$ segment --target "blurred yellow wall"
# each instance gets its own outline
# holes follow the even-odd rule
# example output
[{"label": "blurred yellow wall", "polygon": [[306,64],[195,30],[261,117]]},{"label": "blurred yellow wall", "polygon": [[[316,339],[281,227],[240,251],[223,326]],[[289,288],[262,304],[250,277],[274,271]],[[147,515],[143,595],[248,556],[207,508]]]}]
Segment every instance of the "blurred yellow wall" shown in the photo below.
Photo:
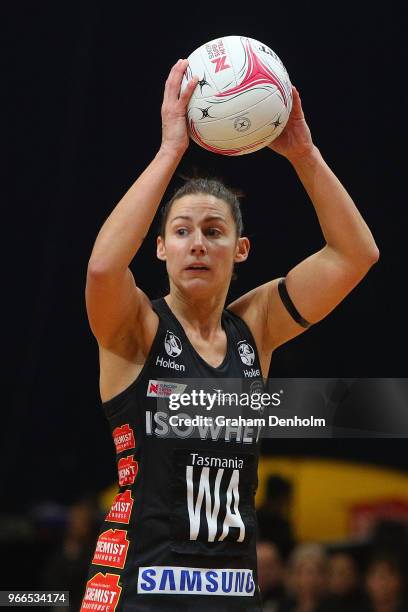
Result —
[{"label": "blurred yellow wall", "polygon": [[408,503],[408,476],[401,472],[372,466],[325,459],[315,459],[297,458],[275,458],[261,458],[259,466],[259,485],[256,501],[257,507],[263,501],[267,476],[273,473],[287,478],[294,484],[293,514],[292,518],[296,536],[303,541],[311,540],[328,541],[349,538],[350,509],[356,504],[380,501],[384,499],[398,499]]}]

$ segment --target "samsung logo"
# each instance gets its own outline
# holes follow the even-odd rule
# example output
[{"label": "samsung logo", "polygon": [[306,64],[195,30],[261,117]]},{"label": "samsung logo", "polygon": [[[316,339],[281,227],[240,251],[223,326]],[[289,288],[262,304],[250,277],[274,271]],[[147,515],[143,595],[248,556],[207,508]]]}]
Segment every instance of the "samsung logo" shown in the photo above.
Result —
[{"label": "samsung logo", "polygon": [[232,596],[253,596],[255,591],[255,584],[253,578],[253,571],[249,569],[219,569],[163,566],[155,566],[151,567],[139,567],[137,593],[142,594],[171,594],[180,595],[184,594]]}]

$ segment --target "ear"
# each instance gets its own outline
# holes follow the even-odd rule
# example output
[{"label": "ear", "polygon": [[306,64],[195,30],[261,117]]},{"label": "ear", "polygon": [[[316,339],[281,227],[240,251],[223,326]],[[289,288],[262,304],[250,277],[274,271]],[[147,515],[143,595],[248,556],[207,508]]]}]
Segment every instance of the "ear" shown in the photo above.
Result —
[{"label": "ear", "polygon": [[164,237],[158,236],[157,239],[157,248],[156,255],[157,253],[157,258],[162,261],[166,261],[166,255],[165,242],[163,238]]},{"label": "ear", "polygon": [[245,237],[242,237],[238,239],[237,244],[234,260],[235,263],[240,263],[244,261],[248,258],[250,247],[250,243],[249,239]]}]

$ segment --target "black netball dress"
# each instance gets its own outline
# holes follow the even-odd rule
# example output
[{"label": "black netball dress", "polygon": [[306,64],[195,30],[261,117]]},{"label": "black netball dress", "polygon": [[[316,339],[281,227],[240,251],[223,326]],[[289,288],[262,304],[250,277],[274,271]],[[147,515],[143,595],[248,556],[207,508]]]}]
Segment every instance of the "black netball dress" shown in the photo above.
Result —
[{"label": "black netball dress", "polygon": [[126,390],[102,405],[112,431],[117,454],[119,489],[100,531],[85,590],[81,611],[121,612],[181,610],[261,611],[256,564],[256,518],[254,500],[257,484],[257,468],[261,427],[248,417],[261,416],[242,400],[264,387],[255,343],[248,327],[240,318],[225,309],[222,315],[222,325],[227,337],[227,351],[223,364],[215,368],[206,363],[195,350],[164,299],[151,303],[159,318],[159,326],[146,362],[139,376]]}]

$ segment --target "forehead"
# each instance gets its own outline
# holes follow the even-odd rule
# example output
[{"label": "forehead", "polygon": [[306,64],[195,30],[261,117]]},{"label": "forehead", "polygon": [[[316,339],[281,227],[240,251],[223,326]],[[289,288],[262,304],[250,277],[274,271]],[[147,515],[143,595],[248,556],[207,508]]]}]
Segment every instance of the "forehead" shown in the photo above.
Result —
[{"label": "forehead", "polygon": [[169,215],[169,221],[180,215],[190,216],[194,219],[200,219],[211,215],[219,217],[226,221],[232,220],[232,218],[229,205],[223,200],[209,194],[199,194],[187,194],[176,200],[173,202]]},{"label": "forehead", "polygon": [[345,554],[341,553],[332,556],[329,560],[330,565],[333,566],[346,566],[344,565],[350,566],[354,565],[354,560],[349,556]]},{"label": "forehead", "polygon": [[300,558],[295,561],[295,569],[300,570],[313,568],[314,569],[321,569],[324,563],[322,558],[314,555],[306,555]]}]

